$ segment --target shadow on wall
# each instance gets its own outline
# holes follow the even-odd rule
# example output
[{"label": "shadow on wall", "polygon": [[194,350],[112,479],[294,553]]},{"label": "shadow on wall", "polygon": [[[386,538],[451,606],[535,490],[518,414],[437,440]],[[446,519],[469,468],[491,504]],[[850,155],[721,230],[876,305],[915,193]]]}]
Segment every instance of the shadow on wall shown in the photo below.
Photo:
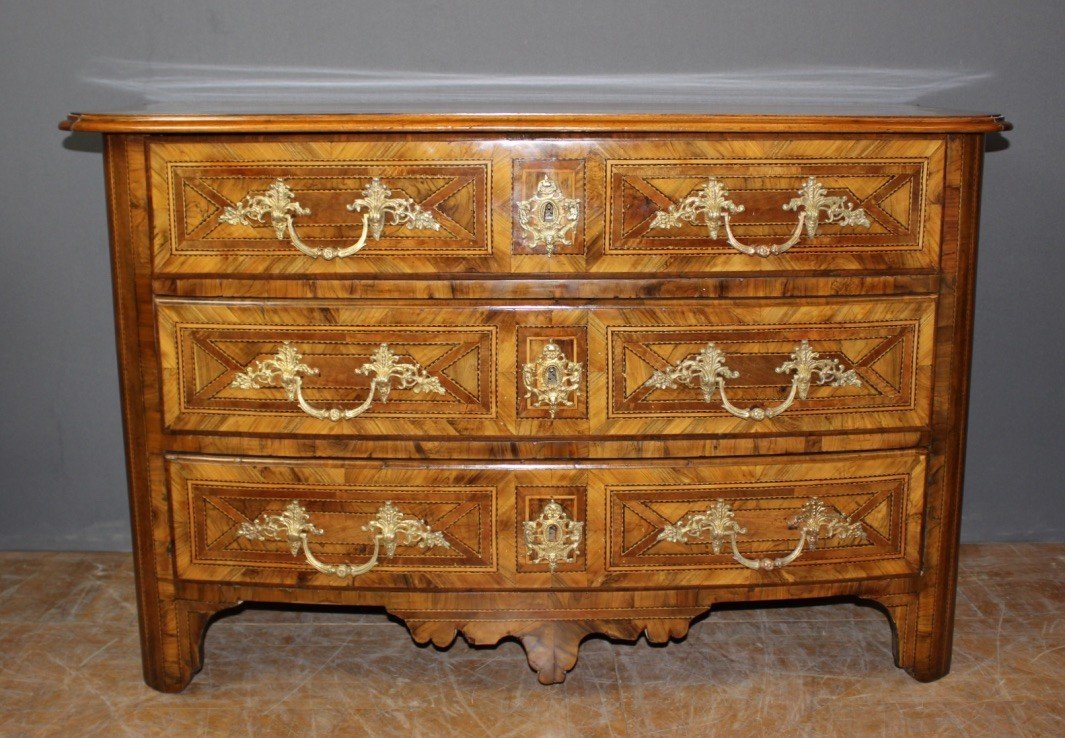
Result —
[{"label": "shadow on wall", "polygon": [[103,153],[103,138],[99,135],[94,133],[74,132],[66,133],[61,145],[67,150],[97,154]]},{"label": "shadow on wall", "polygon": [[390,70],[352,70],[319,68],[222,66],[102,59],[88,69],[83,81],[129,96],[130,102],[144,110],[243,105],[324,107],[345,105],[385,112],[415,107],[424,112],[455,110],[474,111],[521,105],[523,109],[564,107],[586,109],[610,105],[632,109],[662,109],[662,105],[706,105],[706,101],[750,106],[792,104],[911,103],[990,79],[991,73],[936,69],[888,69],[821,67],[781,70],[754,70],[701,74],[511,75],[472,75]]}]

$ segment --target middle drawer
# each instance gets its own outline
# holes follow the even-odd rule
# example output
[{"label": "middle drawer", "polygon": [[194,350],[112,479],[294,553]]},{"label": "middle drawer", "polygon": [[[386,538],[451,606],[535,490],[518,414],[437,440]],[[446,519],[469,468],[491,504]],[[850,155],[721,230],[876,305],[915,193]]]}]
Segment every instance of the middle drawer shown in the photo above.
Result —
[{"label": "middle drawer", "polygon": [[932,375],[935,299],[926,295],[868,299],[843,298],[576,305],[475,305],[403,302],[247,301],[157,298],[156,305],[165,426],[172,431],[222,434],[442,438],[691,435],[917,429],[928,426]]}]

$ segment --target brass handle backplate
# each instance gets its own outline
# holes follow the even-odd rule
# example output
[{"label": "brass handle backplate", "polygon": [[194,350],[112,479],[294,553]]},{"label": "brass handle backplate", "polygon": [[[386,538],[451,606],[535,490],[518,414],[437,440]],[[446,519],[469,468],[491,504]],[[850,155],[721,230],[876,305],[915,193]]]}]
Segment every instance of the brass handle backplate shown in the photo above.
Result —
[{"label": "brass handle backplate", "polygon": [[838,223],[842,225],[870,227],[870,222],[864,209],[855,207],[842,196],[827,196],[827,189],[813,176],[807,178],[798,191],[798,196],[782,206],[782,210],[798,212],[797,223],[790,237],[784,243],[754,246],[742,243],[734,235],[731,228],[731,214],[744,212],[745,207],[728,200],[728,191],[720,181],[710,176],[705,186],[664,211],[657,211],[649,228],[666,229],[680,227],[683,220],[693,225],[706,224],[710,238],[716,240],[723,224],[727,243],[744,254],[766,257],[785,253],[800,241],[804,228],[808,238],[816,237],[823,210],[825,223]]},{"label": "brass handle backplate", "polygon": [[698,542],[708,537],[714,555],[719,555],[725,542],[729,542],[733,559],[745,567],[755,570],[770,570],[782,568],[796,560],[807,548],[814,549],[819,539],[855,539],[863,542],[868,540],[861,521],[852,521],[833,507],[826,505],[816,496],[807,501],[796,515],[787,520],[788,528],[799,530],[799,539],[794,549],[784,557],[751,559],[739,552],[736,536],[748,532],[735,519],[735,514],[731,506],[722,499],[718,499],[714,505],[705,511],[688,514],[673,524],[668,525],[659,533],[657,540],[681,543]]},{"label": "brass handle backplate", "polygon": [[298,250],[309,257],[330,260],[347,257],[359,252],[365,245],[369,234],[378,241],[382,235],[386,216],[390,216],[392,226],[402,224],[408,229],[440,229],[431,212],[424,210],[410,198],[390,198],[391,190],[375,177],[362,191],[362,197],[347,205],[348,211],[359,212],[364,211],[361,235],[356,243],[342,248],[308,246],[297,234],[294,222],[295,217],[312,213],[308,208],[302,207],[283,178],[278,178],[265,192],[251,193],[231,207],[227,207],[219,218],[220,222],[236,225],[250,225],[254,222],[265,223],[268,217],[278,240],[283,240],[287,234],[290,243]]},{"label": "brass handle backplate", "polygon": [[836,359],[820,359],[807,340],[803,340],[794,350],[789,360],[774,370],[778,373],[793,373],[789,394],[780,404],[770,407],[738,408],[728,400],[725,384],[726,380],[738,378],[739,373],[730,369],[725,363],[725,354],[712,343],[708,343],[700,352],[665,370],[655,371],[645,384],[656,389],[674,389],[681,385],[689,387],[700,386],[704,402],[711,402],[716,391],[720,396],[722,407],[736,417],[758,421],[774,418],[790,408],[796,399],[806,400],[815,374],[818,384],[833,387],[862,385],[854,369],[844,370]]},{"label": "brass handle backplate", "polygon": [[328,564],[317,559],[310,549],[308,539],[309,535],[321,535],[325,532],[313,524],[307,511],[298,501],[292,500],[282,513],[277,515],[264,513],[251,523],[245,522],[240,527],[237,536],[251,541],[274,540],[284,540],[289,544],[292,555],[296,556],[302,550],[307,563],[319,572],[346,579],[366,573],[377,566],[382,545],[386,559],[394,556],[400,533],[404,536],[403,545],[416,545],[423,550],[436,547],[451,548],[442,532],[433,532],[426,522],[404,514],[389,501],[379,508],[373,520],[361,527],[363,531],[374,532],[373,542],[374,548],[371,557],[362,564]]},{"label": "brass handle backplate", "polygon": [[303,412],[313,417],[335,422],[359,417],[370,408],[375,398],[386,404],[395,378],[399,389],[411,389],[417,393],[434,392],[440,394],[446,393],[438,378],[430,375],[417,362],[400,362],[387,344],[382,343],[374,353],[370,362],[355,370],[357,374],[372,375],[369,394],[359,406],[350,409],[314,407],[304,397],[302,391],[302,376],[317,375],[319,370],[302,363],[302,353],[286,340],[271,359],[257,361],[235,376],[230,386],[239,389],[252,389],[281,385],[290,400],[294,400]]}]

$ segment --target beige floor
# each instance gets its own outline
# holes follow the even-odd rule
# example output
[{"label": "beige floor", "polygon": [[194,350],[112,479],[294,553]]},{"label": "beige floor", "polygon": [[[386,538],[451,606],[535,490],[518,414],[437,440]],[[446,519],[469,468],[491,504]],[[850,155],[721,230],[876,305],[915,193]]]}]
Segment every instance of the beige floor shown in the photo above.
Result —
[{"label": "beige floor", "polygon": [[603,735],[870,735],[1065,736],[1065,544],[967,546],[963,548],[953,673],[934,684],[920,685],[891,665],[889,624],[877,610],[849,604],[716,611],[693,627],[687,640],[664,647],[586,641],[577,667],[563,686],[539,687],[515,642],[492,649],[471,649],[461,640],[446,652],[415,646],[402,626],[377,613],[250,609],[217,621],[207,633],[205,668],[183,695],[159,695],[141,683],[130,557],[122,554],[60,553],[0,553],[0,735],[155,735],[590,736]]}]

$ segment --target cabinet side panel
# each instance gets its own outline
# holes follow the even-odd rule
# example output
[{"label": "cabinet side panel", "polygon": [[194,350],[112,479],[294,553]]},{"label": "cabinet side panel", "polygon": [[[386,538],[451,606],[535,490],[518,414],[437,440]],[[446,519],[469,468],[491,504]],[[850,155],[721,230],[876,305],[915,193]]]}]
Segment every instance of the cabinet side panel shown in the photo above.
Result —
[{"label": "cabinet side panel", "polygon": [[183,607],[175,601],[169,515],[165,492],[159,434],[161,429],[158,401],[158,376],[152,316],[148,205],[144,136],[108,135],[105,140],[105,169],[108,200],[117,354],[119,370],[144,677],[149,686],[166,691],[178,691],[186,685],[200,662],[199,653],[202,628],[216,607]]},{"label": "cabinet side panel", "polygon": [[152,539],[146,440],[144,423],[143,390],[139,365],[136,274],[131,206],[134,198],[131,191],[129,147],[136,144],[137,136],[106,135],[105,140],[105,175],[107,192],[117,356],[120,384],[124,436],[140,627],[145,677],[157,670],[158,664],[147,656],[158,652],[148,645],[159,638],[158,583],[155,574],[155,552]]},{"label": "cabinet side panel", "polygon": [[917,615],[917,641],[913,675],[924,682],[946,675],[950,666],[956,588],[962,488],[971,359],[976,246],[983,137],[978,135],[957,135],[948,139],[940,296],[938,308],[931,451],[925,517],[925,538],[923,575]]}]

